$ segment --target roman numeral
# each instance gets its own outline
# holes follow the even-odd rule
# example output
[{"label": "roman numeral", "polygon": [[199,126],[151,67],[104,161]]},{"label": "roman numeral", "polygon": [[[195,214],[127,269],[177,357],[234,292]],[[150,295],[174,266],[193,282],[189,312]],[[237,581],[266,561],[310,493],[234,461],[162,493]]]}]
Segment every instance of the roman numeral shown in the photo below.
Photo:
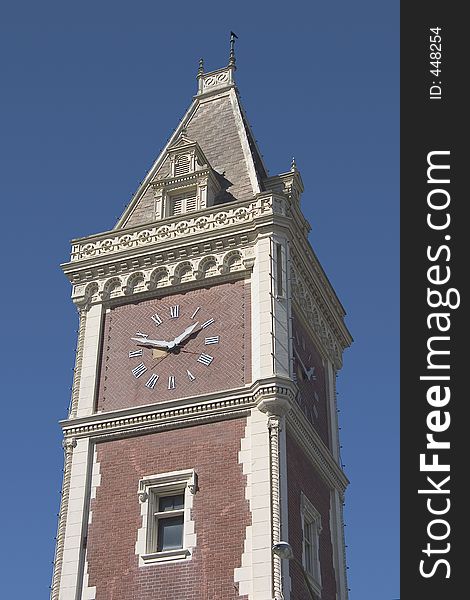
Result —
[{"label": "roman numeral", "polygon": [[147,371],[147,368],[143,362],[142,362],[138,365],[133,369],[132,368],[132,372],[135,378],[139,378],[143,373]]},{"label": "roman numeral", "polygon": [[214,318],[212,318],[208,320],[201,325],[201,328],[205,328],[212,324],[215,321]]},{"label": "roman numeral", "polygon": [[143,355],[143,350],[141,347],[141,349],[130,351],[129,352],[129,358],[141,356]]},{"label": "roman numeral", "polygon": [[189,381],[191,381],[191,382],[195,380],[196,379],[194,375],[188,370],[186,370]]},{"label": "roman numeral", "polygon": [[171,306],[169,310],[170,310],[170,318],[178,318],[179,316],[180,309],[179,305],[173,305],[175,306]]},{"label": "roman numeral", "polygon": [[146,338],[148,338],[148,334],[138,331],[136,334],[136,336]]},{"label": "roman numeral", "polygon": [[210,337],[206,337],[205,340],[205,345],[216,344],[220,343],[219,342],[219,336],[214,336]]},{"label": "roman numeral", "polygon": [[170,390],[175,389],[176,386],[175,377],[171,375],[168,379],[168,389]]},{"label": "roman numeral", "polygon": [[146,383],[145,386],[150,389],[154,389],[155,386],[159,378],[159,377],[157,374],[153,373],[152,375]]},{"label": "roman numeral", "polygon": [[196,309],[191,316],[191,319],[194,319],[196,315],[200,309],[202,307],[197,307]]},{"label": "roman numeral", "polygon": [[207,366],[210,365],[213,360],[213,357],[209,355],[203,353],[198,357],[197,362],[201,363]]},{"label": "roman numeral", "polygon": [[151,318],[152,320],[155,324],[157,326],[161,325],[163,321],[159,315],[158,314],[154,314]]}]

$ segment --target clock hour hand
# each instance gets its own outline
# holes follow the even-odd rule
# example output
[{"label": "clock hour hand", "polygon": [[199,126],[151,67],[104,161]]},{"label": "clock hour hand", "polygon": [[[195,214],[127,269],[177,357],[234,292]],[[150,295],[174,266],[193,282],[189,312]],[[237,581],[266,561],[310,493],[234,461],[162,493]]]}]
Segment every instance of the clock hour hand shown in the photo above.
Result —
[{"label": "clock hour hand", "polygon": [[310,367],[308,368],[305,366],[298,353],[294,350],[295,355],[299,362],[305,375],[310,382],[311,378],[315,379],[314,372],[315,371],[314,367]]},{"label": "clock hour hand", "polygon": [[190,326],[186,328],[186,329],[183,333],[178,336],[171,342],[169,347],[177,346],[178,345],[189,337],[192,333],[199,323],[198,321]]},{"label": "clock hour hand", "polygon": [[138,338],[134,337],[130,339],[137,342],[141,345],[151,347],[164,348],[169,349],[171,346],[171,342],[169,342],[162,340],[155,340],[147,338]]}]

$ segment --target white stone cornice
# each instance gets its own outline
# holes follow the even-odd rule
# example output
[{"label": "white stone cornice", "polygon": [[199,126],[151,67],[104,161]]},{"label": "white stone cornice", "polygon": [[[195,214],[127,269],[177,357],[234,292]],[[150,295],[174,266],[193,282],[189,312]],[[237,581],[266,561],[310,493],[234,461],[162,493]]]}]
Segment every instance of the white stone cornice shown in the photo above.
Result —
[{"label": "white stone cornice", "polygon": [[72,436],[76,438],[84,437],[133,435],[138,432],[149,432],[153,429],[169,429],[199,424],[205,422],[242,416],[251,408],[261,403],[267,398],[272,399],[274,395],[286,402],[293,402],[294,395],[292,382],[278,378],[274,378],[255,383],[249,387],[227,392],[221,392],[200,396],[162,402],[157,404],[143,406],[104,413],[95,413],[91,415],[60,421],[66,437]]},{"label": "white stone cornice", "polygon": [[292,409],[286,416],[287,427],[293,437],[303,450],[305,454],[316,468],[319,474],[331,489],[336,489],[343,495],[349,481],[343,471],[333,457],[330,451],[323,442],[320,437],[307,420],[298,406],[293,404]]},{"label": "white stone cornice", "polygon": [[71,261],[62,265],[63,270],[67,273],[73,268],[72,264],[137,249],[150,249],[166,247],[173,240],[177,240],[177,244],[181,246],[181,240],[187,241],[191,236],[194,243],[205,237],[214,238],[214,232],[221,233],[227,229],[237,229],[240,225],[244,228],[249,223],[266,214],[272,214],[279,212],[287,213],[286,199],[279,196],[274,199],[272,194],[260,194],[254,200],[230,203],[165,219],[142,226],[136,227],[94,235],[72,241]]},{"label": "white stone cornice", "polygon": [[90,305],[121,298],[139,297],[143,299],[158,292],[166,294],[201,286],[201,282],[209,279],[212,285],[249,276],[253,267],[255,258],[253,244],[248,236],[240,236],[224,240],[215,240],[209,243],[194,245],[190,248],[181,248],[175,251],[159,252],[142,257],[114,262],[104,266],[75,272],[71,277],[73,283],[72,300],[79,305]]}]

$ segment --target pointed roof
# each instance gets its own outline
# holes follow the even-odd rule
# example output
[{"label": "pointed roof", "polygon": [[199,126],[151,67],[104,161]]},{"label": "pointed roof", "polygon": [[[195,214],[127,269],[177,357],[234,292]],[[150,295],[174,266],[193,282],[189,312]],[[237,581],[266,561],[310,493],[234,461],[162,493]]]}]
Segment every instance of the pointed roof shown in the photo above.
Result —
[{"label": "pointed roof", "polygon": [[234,79],[235,64],[233,59],[226,68],[204,73],[202,60],[199,65],[198,76],[198,91],[186,113],[142,182],[116,225],[115,229],[137,226],[155,221],[154,197],[151,182],[166,176],[169,171],[169,150],[181,139],[191,140],[197,143],[215,172],[224,179],[226,191],[221,201],[244,200],[251,198],[262,190],[262,182],[267,176],[267,172],[246,118]]}]

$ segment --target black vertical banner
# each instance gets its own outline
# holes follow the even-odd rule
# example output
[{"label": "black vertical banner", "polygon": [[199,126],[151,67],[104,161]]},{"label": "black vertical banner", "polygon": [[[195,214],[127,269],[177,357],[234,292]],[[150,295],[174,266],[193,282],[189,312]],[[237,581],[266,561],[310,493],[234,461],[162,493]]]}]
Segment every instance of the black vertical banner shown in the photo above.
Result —
[{"label": "black vertical banner", "polygon": [[464,490],[468,471],[470,434],[469,395],[464,382],[465,375],[470,372],[468,301],[468,279],[470,275],[470,229],[465,218],[470,200],[466,185],[470,172],[467,165],[468,113],[463,106],[469,84],[467,24],[463,15],[464,3],[450,2],[419,1],[401,3],[401,359],[401,600],[444,600],[467,596],[467,550],[469,501]]}]

